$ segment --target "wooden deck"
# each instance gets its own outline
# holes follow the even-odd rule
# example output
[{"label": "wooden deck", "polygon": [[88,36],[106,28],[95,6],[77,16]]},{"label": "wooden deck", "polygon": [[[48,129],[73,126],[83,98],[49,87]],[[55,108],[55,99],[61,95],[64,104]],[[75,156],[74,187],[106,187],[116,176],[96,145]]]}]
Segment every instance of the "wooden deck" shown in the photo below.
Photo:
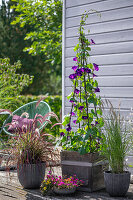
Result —
[{"label": "wooden deck", "polygon": [[75,195],[69,196],[58,196],[54,194],[50,196],[46,196],[44,197],[42,196],[40,191],[38,190],[31,190],[23,189],[18,180],[16,171],[4,172],[6,171],[0,171],[0,200],[38,200],[42,199],[49,200],[61,200],[59,199],[68,200],[91,200],[124,200],[131,199],[133,200],[133,184],[130,184],[130,187],[126,197],[122,198],[112,198],[107,194],[105,190],[100,190],[102,191],[92,193],[80,192],[79,191],[74,194]]}]

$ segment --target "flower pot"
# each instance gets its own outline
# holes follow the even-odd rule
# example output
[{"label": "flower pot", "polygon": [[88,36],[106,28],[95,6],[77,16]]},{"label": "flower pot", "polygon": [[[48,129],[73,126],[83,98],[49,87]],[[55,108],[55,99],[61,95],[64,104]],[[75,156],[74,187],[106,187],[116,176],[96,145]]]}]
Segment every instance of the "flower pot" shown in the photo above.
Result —
[{"label": "flower pot", "polygon": [[73,194],[76,190],[76,187],[75,187],[71,189],[63,188],[64,189],[59,189],[56,187],[54,187],[53,190],[56,194],[63,195]]},{"label": "flower pot", "polygon": [[29,188],[40,188],[41,182],[43,181],[45,174],[45,163],[39,163],[37,164],[19,164],[17,168],[18,176],[19,181],[23,187],[28,189]]},{"label": "flower pot", "polygon": [[104,184],[104,177],[103,168],[107,167],[108,165],[107,163],[103,161],[103,157],[102,157],[97,153],[89,153],[84,155],[80,155],[78,152],[70,151],[63,151],[62,150],[61,155],[62,174],[64,176],[70,177],[68,176],[76,175],[79,179],[84,181],[83,185],[81,187],[77,188],[78,190],[91,192],[99,190],[105,187]]},{"label": "flower pot", "polygon": [[112,173],[108,171],[106,172],[104,172],[104,178],[106,190],[109,194],[111,196],[116,197],[120,197],[125,196],[128,190],[130,182],[130,172],[119,173],[119,174]]}]

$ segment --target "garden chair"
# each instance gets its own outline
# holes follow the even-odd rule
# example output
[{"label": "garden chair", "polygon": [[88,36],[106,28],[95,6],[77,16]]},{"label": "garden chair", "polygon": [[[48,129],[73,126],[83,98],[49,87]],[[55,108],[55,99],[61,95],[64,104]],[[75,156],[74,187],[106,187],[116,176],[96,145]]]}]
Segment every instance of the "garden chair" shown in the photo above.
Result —
[{"label": "garden chair", "polygon": [[[37,114],[41,114],[43,116],[49,112],[51,112],[50,106],[45,102],[43,101],[41,101],[37,107],[36,109],[36,103],[39,101],[34,101],[29,103],[28,103],[22,106],[13,112],[13,115],[17,115],[20,116],[25,112],[29,114],[29,119],[34,119],[35,115]],[[6,134],[13,136],[15,134],[13,134],[9,132],[8,131],[8,127],[6,127],[4,126],[8,123],[11,123],[12,119],[12,118],[11,114],[7,119],[7,121],[6,119],[3,126],[5,127],[3,129]],[[44,125],[45,125],[49,122],[45,121],[41,126],[39,129],[40,132],[43,129]],[[47,119],[50,119],[50,116],[48,116]]]}]

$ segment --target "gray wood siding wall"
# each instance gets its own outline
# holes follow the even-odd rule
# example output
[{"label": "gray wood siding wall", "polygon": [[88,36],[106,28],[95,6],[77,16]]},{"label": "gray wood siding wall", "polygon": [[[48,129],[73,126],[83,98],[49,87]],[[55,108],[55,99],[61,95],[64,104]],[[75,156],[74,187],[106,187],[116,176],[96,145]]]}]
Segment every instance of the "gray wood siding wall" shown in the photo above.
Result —
[{"label": "gray wood siding wall", "polygon": [[[63,105],[63,115],[67,114],[70,109],[70,104],[67,99],[67,95],[71,93],[71,82],[68,77],[73,70],[71,69],[74,64],[73,57],[75,56],[75,52],[72,50],[78,41],[78,29],[80,21],[81,15],[86,11],[93,9],[99,11],[101,14],[101,19],[96,13],[90,14],[87,20],[87,23],[85,27],[85,32],[88,38],[94,40],[96,44],[92,46],[91,57],[91,62],[94,62],[99,65],[100,70],[97,73],[98,77],[97,78],[101,92],[99,93],[104,100],[105,97],[111,100],[116,109],[121,101],[121,113],[125,116],[129,115],[131,107],[133,107],[133,0],[64,0],[64,7],[63,30]],[[90,29],[90,33],[88,36],[88,29]]]}]

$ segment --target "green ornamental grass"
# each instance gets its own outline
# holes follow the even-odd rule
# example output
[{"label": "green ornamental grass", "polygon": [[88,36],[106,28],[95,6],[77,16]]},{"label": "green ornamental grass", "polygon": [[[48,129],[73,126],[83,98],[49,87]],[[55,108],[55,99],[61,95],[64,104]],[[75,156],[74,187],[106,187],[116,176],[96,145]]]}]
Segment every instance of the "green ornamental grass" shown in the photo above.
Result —
[{"label": "green ornamental grass", "polygon": [[124,168],[126,165],[125,158],[127,154],[130,150],[130,145],[131,139],[130,135],[128,131],[128,124],[120,114],[120,110],[116,111],[113,107],[111,103],[112,102],[106,101],[107,105],[109,106],[109,110],[108,114],[105,118],[104,122],[105,134],[103,138],[103,144],[102,153],[107,159],[109,163],[110,169],[111,167],[111,172],[116,173],[123,173],[124,169]]}]

